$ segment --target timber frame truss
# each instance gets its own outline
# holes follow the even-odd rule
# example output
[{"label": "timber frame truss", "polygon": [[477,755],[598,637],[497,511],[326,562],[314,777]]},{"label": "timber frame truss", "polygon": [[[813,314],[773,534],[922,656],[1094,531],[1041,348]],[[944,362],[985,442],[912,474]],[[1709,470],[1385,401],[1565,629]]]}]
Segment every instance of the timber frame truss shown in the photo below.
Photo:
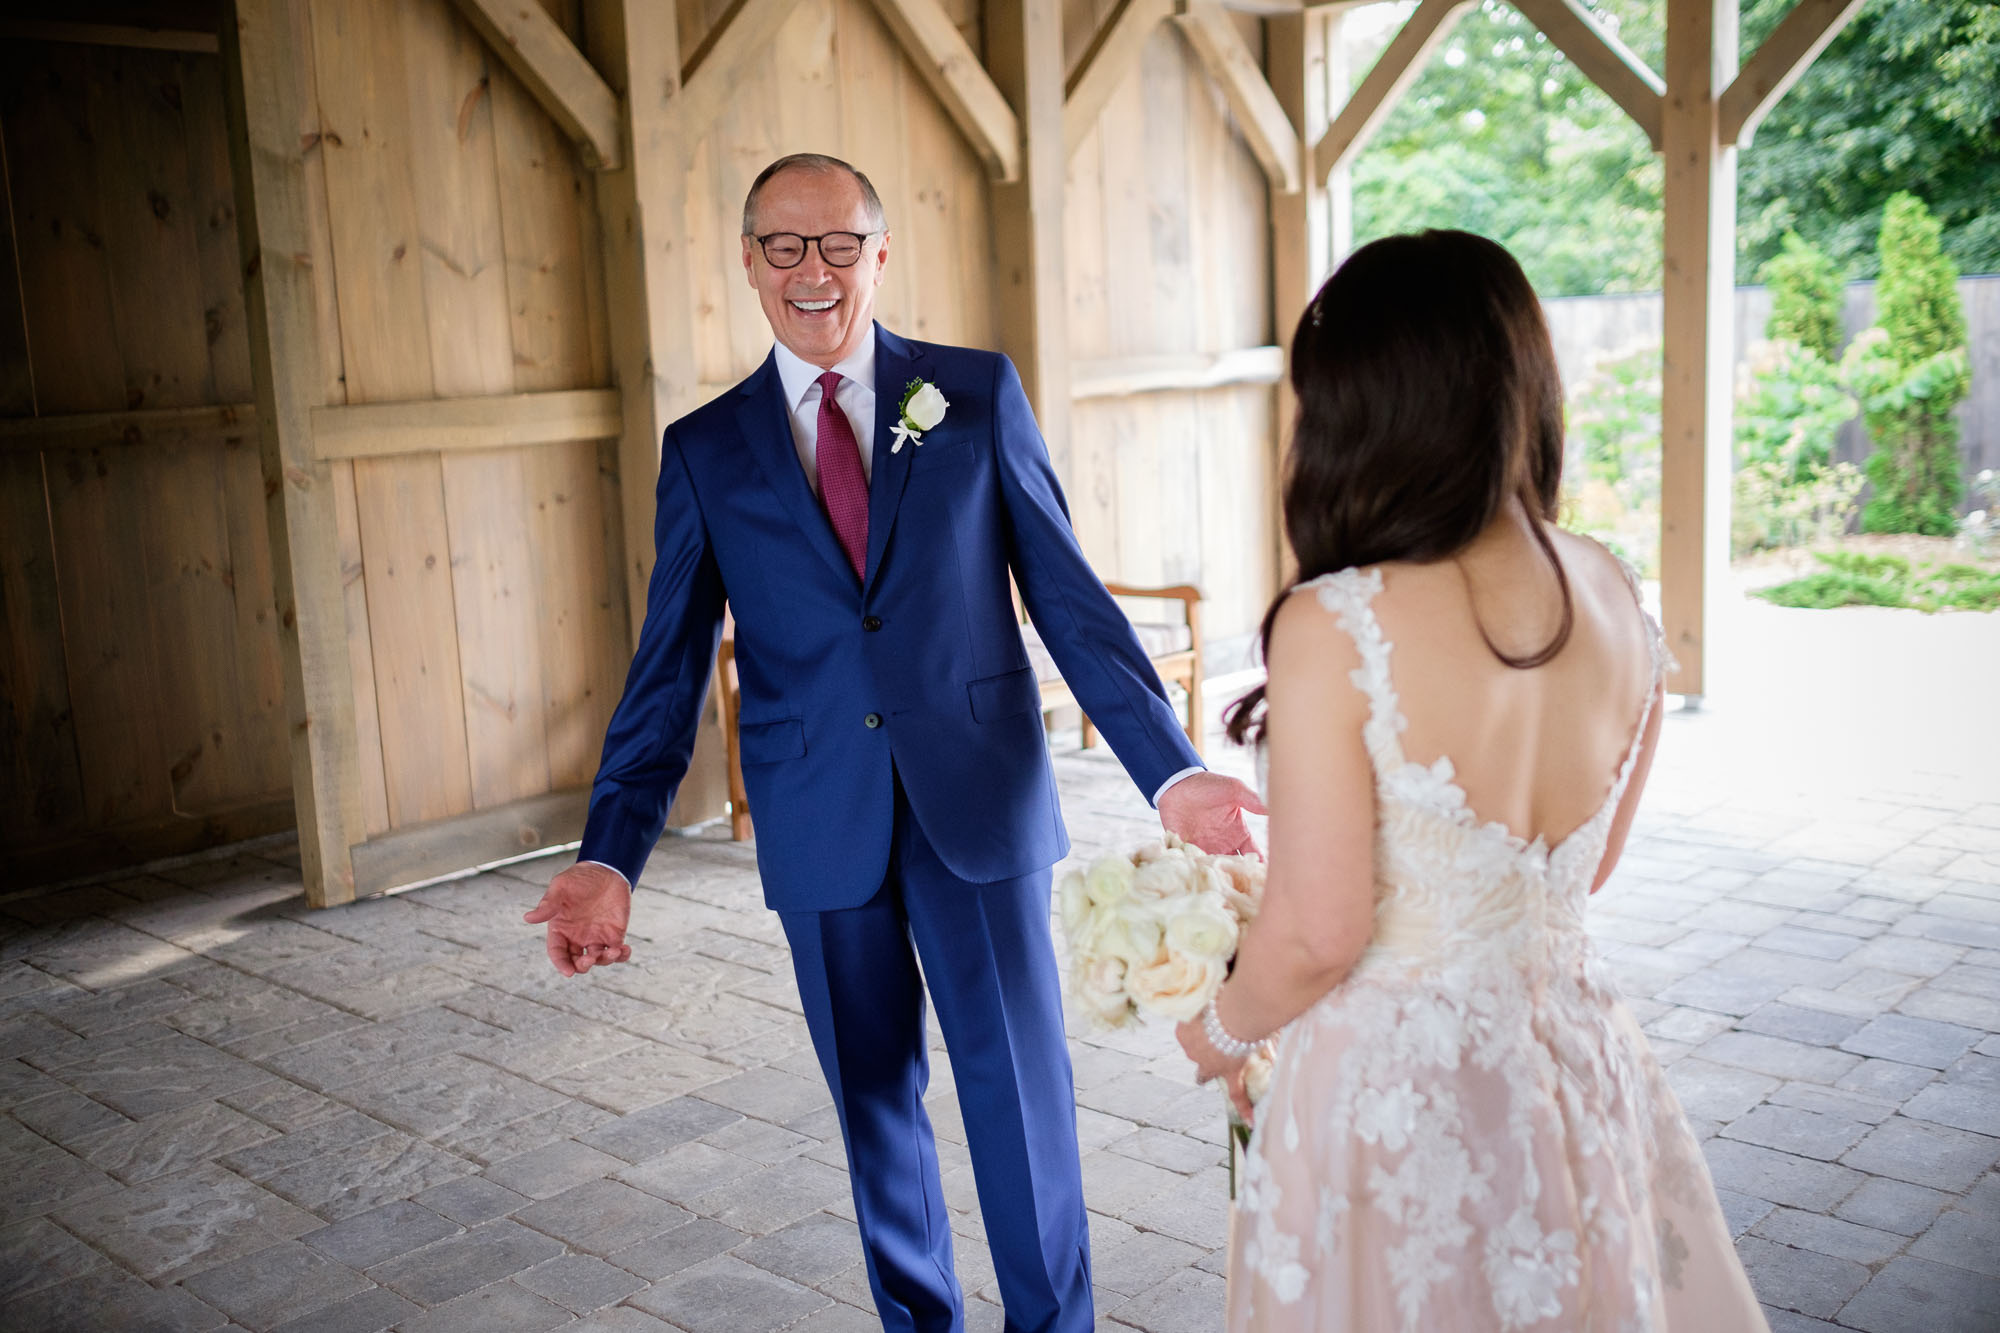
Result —
[{"label": "timber frame truss", "polygon": [[[355,729],[329,467],[341,458],[582,438],[616,439],[623,480],[624,582],[635,635],[651,570],[651,489],[663,427],[694,406],[690,255],[682,199],[689,155],[798,0],[736,0],[695,51],[681,54],[674,0],[586,0],[586,52],[532,0],[451,0],[576,145],[596,178],[615,389],[357,406],[318,402],[303,125],[311,123],[295,72],[307,41],[290,0],[234,0],[221,26],[257,401],[225,410],[254,418],[262,441],[294,743],[293,777],[309,900],[320,907],[558,840],[581,821],[581,795],[567,792],[367,839],[359,809]],[[984,65],[937,0],[870,0],[989,173],[1000,347],[1014,359],[1059,469],[1067,466],[1069,408],[1075,397],[1234,382],[1277,383],[1280,422],[1292,415],[1277,346],[1073,367],[1067,354],[1062,204],[1067,164],[1157,26],[1171,20],[1221,91],[1270,188],[1274,327],[1281,340],[1352,235],[1345,181],[1354,160],[1472,0],[1423,0],[1351,96],[1335,30],[1353,0],[1307,7],[1299,0],[1120,0],[1066,81],[1059,0],[985,0]],[[1671,688],[1700,696],[1708,596],[1727,553],[1729,290],[1733,267],[1734,151],[1864,0],[1800,0],[1739,72],[1735,0],[1669,0],[1664,78],[1617,41],[1579,0],[1513,0],[1517,8],[1636,122],[1666,159],[1663,619],[1682,668]],[[720,809],[720,762],[703,781],[699,752],[687,789]],[[1247,45],[1229,9],[1263,20],[1264,54]],[[117,424],[77,422],[79,440]]]}]

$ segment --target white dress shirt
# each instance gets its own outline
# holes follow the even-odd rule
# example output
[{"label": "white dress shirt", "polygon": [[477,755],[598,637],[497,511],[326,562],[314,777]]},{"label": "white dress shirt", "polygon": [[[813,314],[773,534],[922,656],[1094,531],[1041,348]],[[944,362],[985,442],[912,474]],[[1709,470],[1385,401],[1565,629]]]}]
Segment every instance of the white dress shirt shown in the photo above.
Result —
[{"label": "white dress shirt", "polygon": [[[817,379],[826,372],[778,343],[774,345],[774,356],[790,420],[797,455],[814,494],[819,494],[816,453],[819,410],[823,395]],[[831,368],[843,377],[834,397],[837,406],[845,413],[856,439],[864,477],[871,481],[876,403],[874,375],[875,339],[870,335],[854,353]]]}]

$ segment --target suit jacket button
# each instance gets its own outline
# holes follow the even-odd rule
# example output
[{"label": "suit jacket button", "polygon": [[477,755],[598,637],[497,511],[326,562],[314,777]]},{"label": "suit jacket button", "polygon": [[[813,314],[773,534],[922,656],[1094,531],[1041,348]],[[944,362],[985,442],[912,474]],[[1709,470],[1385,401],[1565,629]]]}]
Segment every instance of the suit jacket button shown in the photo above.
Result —
[{"label": "suit jacket button", "polygon": [[864,719],[865,726],[871,729],[879,728],[882,722],[880,715],[875,713],[869,713]]},{"label": "suit jacket button", "polygon": [[878,617],[870,615],[864,618],[861,625],[865,631],[871,632],[880,631],[883,621]]}]

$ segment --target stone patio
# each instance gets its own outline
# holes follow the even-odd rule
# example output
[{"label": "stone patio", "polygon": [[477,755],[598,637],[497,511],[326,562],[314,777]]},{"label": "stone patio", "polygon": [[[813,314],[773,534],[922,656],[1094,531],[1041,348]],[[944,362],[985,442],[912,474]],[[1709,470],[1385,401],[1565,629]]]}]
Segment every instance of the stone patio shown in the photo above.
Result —
[{"label": "stone patio", "polygon": [[[0,1296],[9,1329],[536,1333],[540,1330],[867,1330],[872,1322],[833,1112],[808,1045],[777,920],[761,908],[752,852],[714,830],[661,842],[634,905],[635,961],[564,983],[519,918],[566,855],[330,911],[306,911],[285,841],[0,903]],[[1778,1332],[1959,1333],[2000,1328],[2000,739],[1993,706],[2000,618],[1793,612],[1738,608],[1716,711],[1672,715],[1648,803],[1618,876],[1594,906],[1593,924],[1700,1132],[1751,1277]],[[1171,1333],[1219,1328],[1227,1193],[1219,1094],[1193,1087],[1168,1031],[1073,1040],[1101,1327]],[[1080,858],[1133,844],[1158,826],[1104,751],[1080,752],[1059,737],[1059,774]],[[930,1099],[973,1329],[1001,1327],[950,1071],[941,1051]]]}]

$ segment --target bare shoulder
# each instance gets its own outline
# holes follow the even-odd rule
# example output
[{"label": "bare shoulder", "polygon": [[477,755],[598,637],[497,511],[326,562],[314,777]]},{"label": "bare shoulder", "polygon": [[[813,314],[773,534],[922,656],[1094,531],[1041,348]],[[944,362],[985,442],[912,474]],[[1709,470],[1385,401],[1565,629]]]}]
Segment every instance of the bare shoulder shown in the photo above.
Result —
[{"label": "bare shoulder", "polygon": [[1648,633],[1633,574],[1621,558],[1591,537],[1551,528],[1551,537],[1568,573],[1580,625],[1595,626],[1595,639],[1608,645],[1613,654],[1645,656]]},{"label": "bare shoulder", "polygon": [[1595,538],[1550,525],[1547,530],[1571,579],[1596,592],[1614,592],[1627,603],[1631,600],[1632,592],[1623,560]]}]

